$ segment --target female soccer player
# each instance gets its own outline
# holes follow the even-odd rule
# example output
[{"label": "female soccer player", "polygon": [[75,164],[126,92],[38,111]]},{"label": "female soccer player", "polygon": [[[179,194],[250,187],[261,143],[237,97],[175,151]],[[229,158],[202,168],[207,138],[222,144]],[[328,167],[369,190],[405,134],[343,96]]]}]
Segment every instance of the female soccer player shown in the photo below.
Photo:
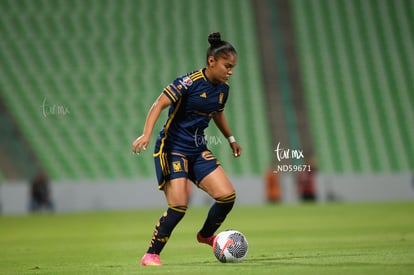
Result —
[{"label": "female soccer player", "polygon": [[147,252],[141,260],[141,264],[145,266],[151,265],[162,266],[159,256],[175,227],[185,215],[189,199],[187,180],[191,180],[195,185],[210,195],[216,201],[211,207],[203,226],[196,236],[198,241],[212,246],[216,231],[223,222],[233,206],[236,196],[234,187],[212,152],[207,148],[204,131],[212,118],[224,136],[228,139],[234,157],[239,157],[242,150],[232,134],[223,111],[228,97],[229,87],[227,82],[232,74],[237,62],[237,52],[231,44],[222,40],[220,33],[213,33],[208,36],[210,46],[207,50],[207,67],[179,77],[166,87],[149,110],[142,135],[135,140],[132,145],[132,152],[139,154],[148,147],[154,126],[162,110],[169,106],[169,113],[168,118],[156,141],[154,156],[159,189],[164,192],[169,207],[157,223]]}]

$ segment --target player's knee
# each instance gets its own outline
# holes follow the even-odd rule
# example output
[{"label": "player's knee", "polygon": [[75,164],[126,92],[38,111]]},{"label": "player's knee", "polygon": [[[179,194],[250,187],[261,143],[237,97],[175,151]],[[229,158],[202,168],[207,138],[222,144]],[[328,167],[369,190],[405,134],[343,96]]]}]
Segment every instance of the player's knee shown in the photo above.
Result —
[{"label": "player's knee", "polygon": [[236,199],[236,193],[234,190],[233,192],[229,194],[215,199],[217,203],[222,204],[234,204],[234,203]]}]

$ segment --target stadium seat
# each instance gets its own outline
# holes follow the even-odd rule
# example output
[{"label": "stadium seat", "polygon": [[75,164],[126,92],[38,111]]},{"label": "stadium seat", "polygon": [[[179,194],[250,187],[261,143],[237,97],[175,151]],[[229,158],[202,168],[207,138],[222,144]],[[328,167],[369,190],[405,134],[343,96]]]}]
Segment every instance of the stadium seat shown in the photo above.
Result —
[{"label": "stadium seat", "polygon": [[[0,2],[0,31],[2,38],[0,42],[0,84],[2,96],[9,106],[17,124],[29,142],[31,147],[53,179],[87,179],[153,177],[154,173],[152,155],[149,151],[137,158],[130,153],[131,142],[142,131],[147,111],[164,86],[181,74],[205,66],[205,51],[208,46],[207,35],[213,31],[221,31],[224,38],[233,43],[239,52],[239,64],[231,81],[232,88],[226,114],[236,136],[245,150],[243,158],[233,162],[226,140],[217,129],[209,129],[209,134],[223,143],[211,144],[211,148],[217,155],[230,174],[245,175],[261,174],[272,154],[266,114],[257,47],[251,2],[247,0],[213,1],[180,1],[180,8],[176,8],[173,1],[147,1],[143,0],[109,1],[76,0],[72,1],[18,1],[6,0]],[[154,132],[154,139],[163,122],[159,122]]]}]

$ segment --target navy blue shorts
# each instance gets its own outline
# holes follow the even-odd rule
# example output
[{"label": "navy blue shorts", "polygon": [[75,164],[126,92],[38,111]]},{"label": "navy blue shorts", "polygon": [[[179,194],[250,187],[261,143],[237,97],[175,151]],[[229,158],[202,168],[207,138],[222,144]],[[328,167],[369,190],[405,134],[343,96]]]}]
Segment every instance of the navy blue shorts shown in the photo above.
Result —
[{"label": "navy blue shorts", "polygon": [[215,170],[220,164],[211,151],[207,150],[197,154],[187,155],[171,152],[161,152],[154,155],[155,166],[158,183],[158,189],[163,190],[164,187],[167,181],[178,178],[187,178],[189,179],[198,186],[205,176],[206,176]]}]

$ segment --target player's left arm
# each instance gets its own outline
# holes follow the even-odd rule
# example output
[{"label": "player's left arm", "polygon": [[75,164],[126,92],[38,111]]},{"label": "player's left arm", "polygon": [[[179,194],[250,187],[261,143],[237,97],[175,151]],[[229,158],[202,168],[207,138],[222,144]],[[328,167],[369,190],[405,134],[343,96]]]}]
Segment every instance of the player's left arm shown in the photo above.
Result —
[{"label": "player's left arm", "polygon": [[[223,111],[222,112],[218,112],[213,118],[214,121],[216,125],[222,133],[228,140],[230,138],[228,137],[233,137],[232,133],[229,127],[227,120]],[[240,145],[234,140],[229,140],[230,146],[232,148],[233,154],[234,157],[238,157],[241,155],[242,149]]]}]

